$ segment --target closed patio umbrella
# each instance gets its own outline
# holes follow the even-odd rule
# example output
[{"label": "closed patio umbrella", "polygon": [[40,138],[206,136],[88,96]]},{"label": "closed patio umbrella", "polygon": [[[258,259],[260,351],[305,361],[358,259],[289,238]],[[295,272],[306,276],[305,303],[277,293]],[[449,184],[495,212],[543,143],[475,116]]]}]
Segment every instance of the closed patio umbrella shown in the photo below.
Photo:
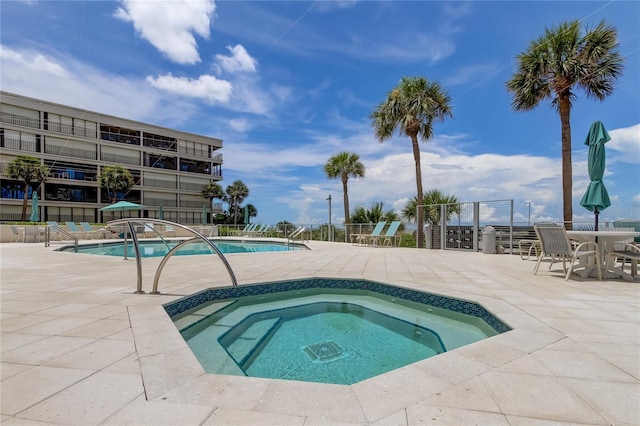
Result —
[{"label": "closed patio umbrella", "polygon": [[38,207],[38,198],[37,191],[33,191],[32,202],[30,220],[32,222],[38,222],[40,221],[40,217]]},{"label": "closed patio umbrella", "polygon": [[599,213],[611,205],[608,193],[603,182],[603,178],[605,167],[605,143],[611,139],[606,130],[602,122],[596,120],[591,126],[585,142],[589,146],[588,157],[588,169],[590,182],[585,193],[579,204],[595,214],[595,230],[598,231],[598,221]]}]

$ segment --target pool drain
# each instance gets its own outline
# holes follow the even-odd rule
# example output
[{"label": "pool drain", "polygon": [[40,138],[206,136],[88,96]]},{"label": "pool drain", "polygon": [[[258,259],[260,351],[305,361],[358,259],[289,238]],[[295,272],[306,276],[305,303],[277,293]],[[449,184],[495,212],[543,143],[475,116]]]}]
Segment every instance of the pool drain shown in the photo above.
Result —
[{"label": "pool drain", "polygon": [[306,346],[303,350],[312,360],[324,361],[328,361],[336,358],[340,356],[343,352],[341,348],[337,344],[333,342],[322,342]]}]

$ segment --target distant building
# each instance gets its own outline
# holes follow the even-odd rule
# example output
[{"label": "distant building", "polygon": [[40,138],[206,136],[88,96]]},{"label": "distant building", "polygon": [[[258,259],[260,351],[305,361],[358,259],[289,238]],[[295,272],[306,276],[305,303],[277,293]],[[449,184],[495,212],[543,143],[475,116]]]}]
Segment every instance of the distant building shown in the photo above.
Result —
[{"label": "distant building", "polygon": [[[23,196],[23,183],[8,179],[5,172],[8,163],[19,155],[27,155],[37,158],[50,169],[49,177],[42,185],[34,184],[27,195],[31,198],[33,190],[38,192],[41,220],[105,222],[111,219],[110,213],[103,214],[99,209],[111,203],[105,191],[99,187],[98,178],[103,167],[117,164],[125,167],[131,171],[136,184],[127,194],[118,194],[118,200],[124,199],[145,205],[144,211],[124,212],[124,217],[139,217],[158,218],[161,210],[164,219],[186,224],[201,224],[204,207],[209,212],[208,201],[199,195],[206,184],[222,180],[222,154],[216,152],[222,148],[222,140],[165,128],[0,91],[0,186],[1,190],[0,221],[20,221]],[[221,203],[214,211],[221,211]]]}]

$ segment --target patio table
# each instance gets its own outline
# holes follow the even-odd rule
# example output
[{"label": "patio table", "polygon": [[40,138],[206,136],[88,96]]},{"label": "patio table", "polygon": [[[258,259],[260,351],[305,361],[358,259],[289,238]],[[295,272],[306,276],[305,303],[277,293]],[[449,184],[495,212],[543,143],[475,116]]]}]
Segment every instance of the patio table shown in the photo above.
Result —
[{"label": "patio table", "polygon": [[[613,257],[607,256],[615,250],[615,242],[631,239],[640,236],[640,232],[630,231],[597,231],[593,230],[575,231],[567,231],[569,238],[580,242],[589,241],[597,241],[600,249],[600,256],[602,264],[598,266],[602,268],[604,278],[621,278],[629,281],[633,281],[633,277],[629,274],[623,271],[622,268],[615,268],[613,262]],[[582,274],[584,278],[594,271],[597,265],[592,264],[587,264]]]}]

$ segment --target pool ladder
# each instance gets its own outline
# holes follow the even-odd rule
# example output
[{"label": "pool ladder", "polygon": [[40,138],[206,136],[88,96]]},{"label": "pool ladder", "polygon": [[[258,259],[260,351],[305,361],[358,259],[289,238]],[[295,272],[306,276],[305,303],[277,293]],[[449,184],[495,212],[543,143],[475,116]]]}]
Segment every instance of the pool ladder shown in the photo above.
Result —
[{"label": "pool ladder", "polygon": [[[124,226],[124,252],[125,260],[127,257],[127,236],[130,235],[133,242],[136,257],[137,275],[137,283],[136,294],[142,294],[146,293],[142,289],[142,269],[139,243],[134,226],[144,226],[145,231],[153,231],[165,244],[169,250],[160,263],[154,277],[153,288],[149,294],[160,294],[158,287],[161,272],[171,256],[181,248],[189,244],[196,242],[204,242],[218,255],[229,273],[234,289],[238,286],[237,280],[231,267],[224,255],[207,237],[192,228],[174,222],[158,219],[142,218],[124,218],[110,221],[106,224],[109,228],[118,225]],[[170,248],[164,237],[153,227],[147,227],[146,224],[170,225],[185,230],[194,236],[193,237],[183,241],[172,248]]]}]

